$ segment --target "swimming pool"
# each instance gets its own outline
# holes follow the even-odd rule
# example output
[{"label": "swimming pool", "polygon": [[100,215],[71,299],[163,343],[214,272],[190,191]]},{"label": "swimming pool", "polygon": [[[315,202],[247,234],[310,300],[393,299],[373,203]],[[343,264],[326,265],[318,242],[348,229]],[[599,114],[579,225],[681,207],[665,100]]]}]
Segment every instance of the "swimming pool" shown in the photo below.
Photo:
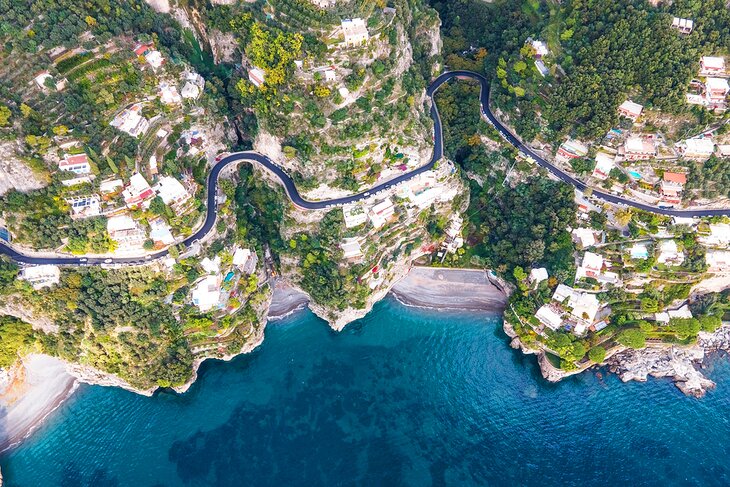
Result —
[{"label": "swimming pool", "polygon": [[641,180],[642,178],[641,174],[635,171],[630,171],[628,172],[631,177],[637,180]]}]

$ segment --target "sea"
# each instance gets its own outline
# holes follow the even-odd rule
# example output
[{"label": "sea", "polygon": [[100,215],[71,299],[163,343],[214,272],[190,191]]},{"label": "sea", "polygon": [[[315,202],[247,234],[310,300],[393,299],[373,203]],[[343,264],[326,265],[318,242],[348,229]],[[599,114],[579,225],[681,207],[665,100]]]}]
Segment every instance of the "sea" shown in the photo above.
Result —
[{"label": "sea", "polygon": [[252,353],[227,362],[208,361],[201,367],[199,379],[185,395],[163,392],[149,398],[114,388],[84,386],[21,445],[0,457],[0,465],[7,486],[441,486],[730,485],[730,360],[720,355],[708,361],[706,374],[718,384],[704,399],[687,398],[668,380],[649,379],[646,383],[624,383],[604,370],[590,371],[552,385],[542,379],[535,359],[510,348],[498,315],[408,308],[388,298],[363,319],[337,333],[307,310],[267,326],[265,342]]}]

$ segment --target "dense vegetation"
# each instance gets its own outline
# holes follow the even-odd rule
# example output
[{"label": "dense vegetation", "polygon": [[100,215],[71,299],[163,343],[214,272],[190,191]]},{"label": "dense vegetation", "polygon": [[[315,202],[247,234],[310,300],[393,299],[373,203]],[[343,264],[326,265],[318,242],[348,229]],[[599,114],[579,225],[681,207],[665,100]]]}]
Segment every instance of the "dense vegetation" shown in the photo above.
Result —
[{"label": "dense vegetation", "polygon": [[561,281],[568,279],[574,272],[573,254],[574,248],[568,228],[575,225],[575,207],[572,187],[546,179],[530,179],[526,182],[518,184],[514,187],[488,192],[479,190],[473,185],[472,202],[469,212],[474,228],[468,239],[480,242],[479,253],[485,257],[489,265],[501,272],[511,274],[516,266],[526,268],[546,266],[551,274]]},{"label": "dense vegetation", "polygon": [[[613,2],[595,0],[568,0],[559,5],[546,1],[498,0],[492,3],[473,0],[442,1],[433,0],[432,5],[440,12],[444,28],[444,55],[449,66],[480,68],[496,81],[496,103],[516,115],[512,121],[523,136],[529,140],[541,133],[543,138],[553,143],[567,134],[589,138],[599,138],[618,123],[617,106],[628,97],[648,106],[668,112],[693,112],[702,124],[707,118],[706,113],[689,107],[683,100],[690,80],[696,72],[700,55],[726,51],[730,46],[730,14],[723,0],[663,2],[657,9],[644,0]],[[528,37],[545,40],[550,48],[550,62],[556,65],[544,79],[533,66],[534,52],[524,44]],[[672,15],[694,19],[695,28],[691,36],[682,36],[671,28]],[[486,49],[487,56],[464,55],[472,46]]]},{"label": "dense vegetation", "polygon": [[0,368],[6,368],[14,364],[18,358],[19,354],[24,351],[33,342],[34,333],[31,325],[20,320],[12,317],[0,315]]}]

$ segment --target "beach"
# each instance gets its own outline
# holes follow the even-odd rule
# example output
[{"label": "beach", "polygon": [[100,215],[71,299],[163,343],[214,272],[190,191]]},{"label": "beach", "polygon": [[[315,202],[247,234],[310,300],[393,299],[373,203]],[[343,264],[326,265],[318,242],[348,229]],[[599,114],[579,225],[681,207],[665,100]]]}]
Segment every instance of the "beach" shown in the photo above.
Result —
[{"label": "beach", "polygon": [[309,302],[309,298],[305,293],[288,283],[277,278],[273,285],[273,289],[272,300],[269,307],[267,318],[270,320],[275,320],[282,319],[301,309],[305,308]]},{"label": "beach", "polygon": [[407,275],[393,286],[391,293],[401,302],[406,305],[428,308],[445,309],[496,311],[502,312],[506,306],[507,298],[503,291],[490,282],[484,270],[420,267],[413,267]]},{"label": "beach", "polygon": [[[0,451],[6,450],[26,437],[77,388],[78,380],[68,373],[68,365],[59,359],[45,355],[31,354],[24,358],[19,365],[6,371],[0,379]],[[408,306],[436,309],[449,309],[500,312],[504,309],[507,297],[499,288],[491,283],[484,270],[471,270],[419,267],[415,267],[389,291],[397,300]],[[309,298],[307,294],[285,281],[277,280],[273,286],[273,295],[268,314],[268,320],[280,320],[307,307]]]},{"label": "beach", "polygon": [[77,380],[67,372],[64,362],[59,359],[45,355],[32,354],[25,357],[20,364],[3,375],[0,385],[0,451],[4,451],[23,439],[66,399],[72,394],[77,385]]}]

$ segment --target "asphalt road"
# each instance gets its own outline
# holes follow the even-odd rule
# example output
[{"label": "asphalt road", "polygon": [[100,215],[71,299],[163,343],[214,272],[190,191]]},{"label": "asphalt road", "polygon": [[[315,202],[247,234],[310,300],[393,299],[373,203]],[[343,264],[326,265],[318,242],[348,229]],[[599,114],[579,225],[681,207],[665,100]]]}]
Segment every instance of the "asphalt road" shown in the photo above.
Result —
[{"label": "asphalt road", "polygon": [[[533,159],[538,165],[547,169],[558,178],[582,191],[586,189],[586,185],[563,171],[546,160],[524,144],[496,118],[489,108],[489,84],[487,79],[478,73],[467,71],[451,71],[438,76],[425,91],[432,100],[430,114],[434,124],[434,151],[430,160],[425,164],[411,171],[363,192],[344,197],[320,201],[310,201],[303,198],[299,193],[293,181],[282,168],[266,156],[254,151],[246,151],[229,154],[220,160],[213,168],[207,179],[207,205],[208,211],[203,225],[197,232],[181,242],[187,247],[206,236],[213,227],[217,217],[216,195],[219,174],[228,165],[240,162],[254,162],[264,167],[277,176],[291,201],[301,208],[314,210],[334,207],[366,199],[405,182],[418,175],[431,169],[437,161],[443,157],[443,139],[442,124],[433,97],[436,92],[444,83],[456,78],[468,78],[479,82],[481,86],[480,99],[482,115],[496,128],[504,139],[524,155]],[[0,240],[0,254],[5,255],[18,262],[28,264],[80,265],[123,264],[142,264],[167,256],[168,250],[162,251],[142,257],[96,258],[72,257],[35,257],[21,254]],[[615,195],[594,189],[592,195],[610,203],[627,206],[668,216],[694,217],[730,215],[730,209],[686,210],[679,210],[671,208],[662,208],[637,202]]]}]

